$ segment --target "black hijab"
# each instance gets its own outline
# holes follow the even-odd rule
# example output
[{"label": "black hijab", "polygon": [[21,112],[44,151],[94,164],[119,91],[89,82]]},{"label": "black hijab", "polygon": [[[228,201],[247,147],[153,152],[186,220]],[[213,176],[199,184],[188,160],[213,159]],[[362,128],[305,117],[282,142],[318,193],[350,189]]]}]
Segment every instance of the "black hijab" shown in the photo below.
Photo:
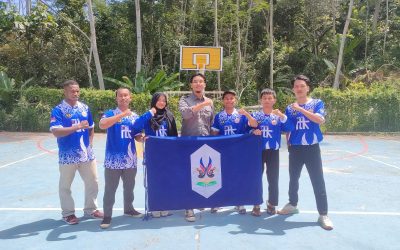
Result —
[{"label": "black hijab", "polygon": [[[153,130],[153,131],[157,131],[160,127],[163,122],[166,121],[168,125],[167,134],[167,136],[178,136],[176,124],[173,114],[169,111],[167,107],[168,105],[167,97],[164,93],[158,92],[156,92],[152,97],[151,104],[151,108],[155,107],[156,111],[156,114],[152,117],[150,121],[150,125]],[[166,101],[166,105],[164,109],[159,109],[155,106],[157,102],[161,96],[165,96],[164,97]]]}]

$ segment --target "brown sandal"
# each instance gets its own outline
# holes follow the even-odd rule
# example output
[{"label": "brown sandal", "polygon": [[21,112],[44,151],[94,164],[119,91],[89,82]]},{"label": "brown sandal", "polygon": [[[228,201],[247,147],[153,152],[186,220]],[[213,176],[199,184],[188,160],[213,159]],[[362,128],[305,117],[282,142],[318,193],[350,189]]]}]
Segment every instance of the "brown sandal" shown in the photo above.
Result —
[{"label": "brown sandal", "polygon": [[260,217],[261,215],[260,207],[258,206],[254,206],[252,211],[251,214],[251,215],[256,217]]},{"label": "brown sandal", "polygon": [[267,208],[266,210],[269,215],[274,215],[276,214],[276,210],[275,206],[271,205],[268,203]]}]

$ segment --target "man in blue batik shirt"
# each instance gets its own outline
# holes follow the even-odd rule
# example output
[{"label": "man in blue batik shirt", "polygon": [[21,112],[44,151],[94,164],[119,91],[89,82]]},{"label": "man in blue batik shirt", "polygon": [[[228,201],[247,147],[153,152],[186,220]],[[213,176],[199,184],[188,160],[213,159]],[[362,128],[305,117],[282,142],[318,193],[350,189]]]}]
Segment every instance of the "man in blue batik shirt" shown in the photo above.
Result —
[{"label": "man in blue batik shirt", "polygon": [[[260,102],[262,106],[262,110],[252,113],[252,117],[254,117],[258,124],[253,133],[262,137],[263,146],[262,157],[262,164],[261,171],[264,172],[264,164],[265,164],[268,186],[267,213],[271,215],[276,214],[276,206],[278,205],[279,191],[279,150],[281,146],[281,132],[291,130],[290,122],[287,121],[287,117],[278,109],[273,109],[277,99],[275,91],[267,88],[262,90],[260,96]],[[252,216],[261,216],[260,205],[254,205],[252,212]]]},{"label": "man in blue batik shirt", "polygon": [[323,172],[321,154],[319,144],[323,138],[320,127],[325,121],[325,112],[323,100],[310,98],[308,95],[310,91],[310,79],[303,75],[298,75],[293,78],[292,82],[293,91],[297,101],[286,108],[286,114],[288,118],[296,127],[290,132],[288,140],[289,152],[289,174],[290,178],[289,185],[289,202],[278,212],[281,214],[289,214],[298,213],[297,205],[298,199],[299,180],[303,165],[305,165],[309,174],[313,188],[319,214],[318,221],[322,228],[329,230],[333,230],[333,224],[328,215],[328,207],[327,196]]},{"label": "man in blue batik shirt", "polygon": [[237,110],[235,107],[237,101],[236,98],[236,93],[232,90],[223,92],[222,99],[224,109],[216,115],[213,124],[211,128],[213,135],[226,135],[243,134],[248,132],[248,128],[249,122],[254,126],[258,126],[256,122],[247,111],[243,109]]},{"label": "man in blue batik shirt", "polygon": [[133,208],[135,179],[137,171],[137,158],[134,138],[136,134],[140,132],[144,122],[152,117],[155,111],[149,111],[140,117],[135,113],[130,110],[131,94],[130,90],[126,88],[119,88],[116,92],[116,100],[118,108],[105,112],[100,121],[99,125],[101,129],[107,129],[107,137],[106,150],[104,164],[105,170],[104,174],[105,178],[105,190],[103,200],[104,219],[99,226],[104,229],[109,227],[111,223],[112,211],[115,200],[115,194],[121,177],[123,184],[124,210],[124,215],[139,218],[144,216]]},{"label": "man in blue batik shirt", "polygon": [[59,194],[63,219],[68,224],[77,224],[79,221],[75,214],[75,208],[74,201],[71,195],[71,187],[76,171],[78,171],[85,184],[85,195],[84,214],[93,218],[102,218],[103,214],[97,209],[97,201],[98,187],[97,168],[92,148],[92,144],[94,133],[94,124],[89,107],[85,104],[78,101],[80,92],[79,84],[73,80],[69,80],[63,83],[64,93],[65,99],[51,111],[50,130],[57,139],[59,151],[59,169],[60,173],[59,188]]},{"label": "man in blue batik shirt", "polygon": [[[236,93],[232,90],[228,90],[223,93],[222,98],[224,109],[216,115],[212,126],[211,131],[213,135],[229,135],[242,134],[247,133],[249,129],[249,125],[256,127],[257,123],[255,119],[244,109],[237,110],[235,107],[237,101],[236,98]],[[235,207],[235,210],[240,214],[246,214],[246,210],[244,206],[240,205]],[[216,212],[219,208],[212,208],[210,212]]]}]

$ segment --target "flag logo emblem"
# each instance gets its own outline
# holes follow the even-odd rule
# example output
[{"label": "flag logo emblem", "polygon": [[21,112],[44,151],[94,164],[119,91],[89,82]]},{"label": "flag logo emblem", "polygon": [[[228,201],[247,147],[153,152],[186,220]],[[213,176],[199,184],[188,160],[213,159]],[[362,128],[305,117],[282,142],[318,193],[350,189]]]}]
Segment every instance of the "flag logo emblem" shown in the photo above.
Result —
[{"label": "flag logo emblem", "polygon": [[197,150],[191,154],[191,176],[192,190],[196,192],[206,198],[208,198],[216,192],[222,187],[221,159],[221,154],[217,151],[206,144],[204,144]]}]

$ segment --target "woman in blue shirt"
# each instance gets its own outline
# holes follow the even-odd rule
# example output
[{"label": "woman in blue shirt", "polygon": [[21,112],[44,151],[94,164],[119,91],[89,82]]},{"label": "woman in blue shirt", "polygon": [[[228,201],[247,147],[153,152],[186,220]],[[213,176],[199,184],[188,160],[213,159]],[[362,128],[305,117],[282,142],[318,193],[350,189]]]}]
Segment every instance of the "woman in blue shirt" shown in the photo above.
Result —
[{"label": "woman in blue shirt", "polygon": [[[176,124],[174,116],[168,108],[167,96],[164,93],[158,92],[153,94],[151,102],[151,110],[142,115],[139,119],[143,119],[146,120],[142,123],[137,124],[143,124],[143,126],[135,129],[140,130],[140,131],[144,129],[145,136],[155,136],[159,137],[170,136],[178,136]],[[152,211],[151,213],[154,218],[164,217],[170,215],[169,211]],[[153,114],[149,117],[148,113]]]}]

